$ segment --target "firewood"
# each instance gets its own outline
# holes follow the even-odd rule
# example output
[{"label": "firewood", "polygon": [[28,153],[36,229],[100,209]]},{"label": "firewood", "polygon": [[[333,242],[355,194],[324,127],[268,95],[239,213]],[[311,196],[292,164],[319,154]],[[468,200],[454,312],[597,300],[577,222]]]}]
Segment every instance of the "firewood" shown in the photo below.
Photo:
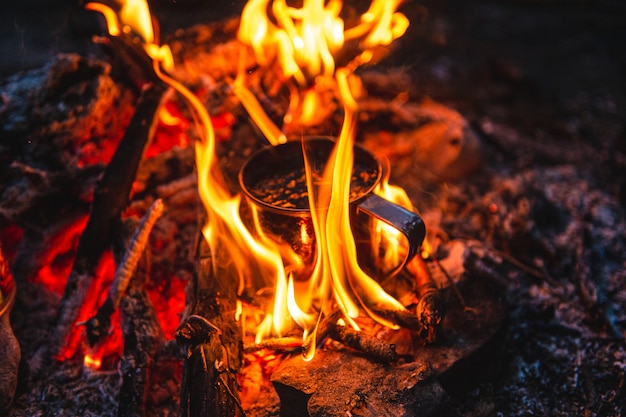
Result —
[{"label": "firewood", "polygon": [[163,204],[162,200],[158,199],[152,205],[148,211],[144,216],[129,242],[122,259],[118,266],[114,280],[110,288],[107,298],[94,317],[90,319],[85,323],[87,340],[90,346],[94,345],[106,335],[110,322],[110,316],[117,309],[128,286],[139,261],[144,252],[150,232],[154,224],[163,212]]},{"label": "firewood", "polygon": [[142,287],[142,283],[133,281],[127,295],[121,302],[121,323],[124,341],[124,349],[120,367],[122,382],[119,399],[118,412],[118,417],[133,417],[146,415],[146,398],[151,380],[150,376],[154,371],[157,353],[163,346],[165,338],[159,325],[154,308],[148,295]]},{"label": "firewood", "polygon": [[387,362],[394,362],[398,360],[398,356],[394,344],[390,344],[367,334],[367,333],[344,326],[336,325],[330,333],[331,338],[338,341],[347,346],[367,354],[377,359]]},{"label": "firewood", "polygon": [[[162,212],[162,204],[158,199],[142,219],[139,225],[132,218],[125,221],[114,239],[114,255],[119,269],[105,305],[119,305],[123,342],[123,353],[120,364],[122,383],[119,393],[118,410],[118,417],[137,417],[146,415],[146,407],[148,388],[158,352],[162,351],[165,346],[165,338],[157,318],[155,310],[144,287],[150,275],[150,258],[143,248],[152,225]],[[128,237],[134,228],[133,236]]]},{"label": "firewood", "polygon": [[137,110],[101,180],[96,185],[95,192],[89,220],[81,236],[73,267],[58,309],[58,317],[53,330],[51,347],[58,354],[64,344],[71,327],[74,323],[93,276],[95,268],[103,252],[111,240],[111,231],[113,223],[119,219],[122,212],[128,204],[131,187],[144,150],[152,135],[152,127],[156,111],[160,106],[165,88],[160,84],[155,84],[145,89],[137,105]]},{"label": "firewood", "polygon": [[315,346],[320,346],[325,338],[330,338],[358,351],[362,352],[372,357],[385,362],[394,362],[398,360],[398,356],[395,350],[395,345],[387,343],[364,332],[355,330],[346,326],[336,323],[341,316],[339,310],[322,319],[316,333],[312,333],[303,345],[305,351],[312,348],[312,337],[316,338]]},{"label": "firewood", "polygon": [[203,237],[199,233],[198,262],[195,274],[190,284],[187,316],[176,332],[176,339],[179,345],[186,353],[183,368],[183,379],[181,389],[181,415],[190,417],[233,416],[245,415],[239,399],[237,375],[243,364],[243,354],[242,331],[235,317],[238,281],[221,253],[212,253]]},{"label": "firewood", "polygon": [[[421,255],[416,255],[407,266],[407,270],[415,277],[417,294],[419,301],[417,304],[416,313],[420,326],[418,330],[422,339],[426,343],[432,343],[436,340],[443,316],[443,305],[440,292],[431,274],[430,270]],[[450,286],[456,289],[456,285],[452,279],[449,279]]]},{"label": "firewood", "polygon": [[295,337],[285,337],[281,338],[263,340],[261,343],[255,343],[251,345],[244,346],[244,353],[251,353],[266,349],[277,352],[294,353],[301,352],[303,349],[302,339]]}]

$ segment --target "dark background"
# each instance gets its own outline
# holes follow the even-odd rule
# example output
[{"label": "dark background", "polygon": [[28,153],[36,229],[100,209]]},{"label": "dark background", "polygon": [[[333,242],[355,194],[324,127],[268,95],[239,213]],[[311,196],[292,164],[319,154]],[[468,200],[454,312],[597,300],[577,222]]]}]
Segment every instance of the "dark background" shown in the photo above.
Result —
[{"label": "dark background", "polygon": [[[623,126],[626,91],[626,3],[620,0],[503,0],[499,1],[427,0],[422,2],[407,1],[401,7],[412,23],[406,35],[395,43],[395,51],[387,62],[404,67],[416,75],[415,91],[471,112],[482,112],[481,101],[494,99],[492,91],[487,98],[479,90],[487,83],[515,81],[520,85],[513,96],[495,98],[509,101],[515,113],[524,114],[524,120],[516,120],[521,127],[535,123],[532,118],[533,108],[544,112],[546,107],[565,109],[574,105],[581,105],[594,112],[593,117],[622,119],[613,121]],[[24,69],[40,66],[57,52],[99,53],[90,36],[102,32],[101,20],[95,13],[84,10],[81,0],[11,0],[4,4],[0,19],[0,78]],[[150,4],[154,16],[161,26],[162,39],[171,34],[178,28],[239,14],[245,1],[173,0],[152,0]]]}]

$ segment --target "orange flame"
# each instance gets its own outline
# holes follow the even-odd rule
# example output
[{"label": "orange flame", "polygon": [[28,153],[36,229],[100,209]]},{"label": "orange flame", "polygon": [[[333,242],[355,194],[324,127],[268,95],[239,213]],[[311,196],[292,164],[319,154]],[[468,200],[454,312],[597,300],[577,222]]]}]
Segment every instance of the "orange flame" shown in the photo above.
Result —
[{"label": "orange flame", "polygon": [[114,6],[110,6],[99,2],[89,2],[84,6],[88,10],[93,10],[99,12],[104,16],[110,36],[118,36],[124,33],[131,33],[140,37],[146,52],[155,62],[159,62],[166,69],[171,70],[174,66],[172,54],[168,45],[161,46],[156,43],[157,41],[155,36],[148,4],[146,0],[114,0]]},{"label": "orange flame", "polygon": [[[279,71],[278,75],[289,87],[292,102],[285,120],[293,117],[295,107],[304,106],[300,116],[306,125],[320,121],[315,110],[322,101],[317,91],[332,91],[344,109],[344,121],[335,149],[319,184],[313,183],[310,167],[306,166],[309,197],[318,254],[310,277],[306,280],[295,280],[292,273],[301,268],[301,261],[290,249],[269,239],[258,226],[248,229],[239,214],[241,196],[231,194],[218,167],[215,151],[215,131],[208,113],[199,99],[182,84],[167,74],[174,65],[169,47],[156,44],[145,0],[126,0],[116,13],[99,3],[89,3],[87,7],[105,14],[111,36],[133,30],[143,39],[145,51],[153,58],[155,71],[160,78],[185,98],[194,117],[201,138],[195,144],[199,195],[206,211],[207,222],[201,230],[213,253],[222,252],[220,259],[232,260],[233,273],[238,277],[240,294],[247,286],[259,290],[270,286],[274,287],[273,302],[269,304],[256,330],[257,341],[274,334],[281,335],[295,323],[303,329],[304,337],[314,333],[321,316],[340,308],[348,325],[358,329],[355,319],[361,311],[390,328],[397,326],[377,314],[376,310],[403,310],[402,304],[385,292],[377,282],[363,271],[357,262],[356,247],[349,220],[349,193],[353,161],[353,148],[358,108],[353,71],[359,65],[370,61],[375,47],[388,44],[403,33],[408,23],[405,17],[394,11],[400,1],[374,0],[357,25],[345,31],[341,16],[342,2],[338,0],[304,0],[302,8],[289,7],[286,0],[250,0],[243,11],[238,39],[254,51],[257,62],[265,69],[276,67]],[[242,64],[233,85],[233,90],[267,138],[274,145],[285,142],[286,137],[270,119],[246,85],[247,72]],[[337,68],[333,55],[341,50],[346,39],[359,41],[362,50],[345,66]],[[316,349],[314,345],[306,351],[305,359],[311,359]],[[130,10],[140,11],[136,17]]]},{"label": "orange flame", "polygon": [[[304,0],[302,8],[290,7],[282,0],[250,0],[244,9],[238,36],[239,40],[253,49],[257,62],[262,66],[276,65],[280,70],[280,76],[290,85],[291,99],[290,111],[285,120],[292,120],[294,107],[302,106],[299,116],[304,125],[318,121],[316,109],[322,101],[312,84],[317,85],[331,83],[344,109],[344,122],[334,151],[321,184],[313,184],[310,170],[307,166],[307,185],[318,254],[312,275],[308,281],[299,282],[289,279],[286,299],[281,299],[278,290],[275,295],[276,310],[284,310],[284,305],[298,325],[304,329],[305,336],[315,330],[321,313],[330,313],[333,303],[340,308],[349,325],[358,330],[355,320],[361,308],[371,317],[392,328],[396,325],[376,314],[375,309],[402,310],[403,306],[381,288],[379,284],[362,270],[357,262],[356,247],[349,220],[349,193],[353,160],[352,152],[358,105],[353,94],[353,71],[357,66],[370,60],[373,48],[390,43],[394,39],[404,33],[408,24],[407,18],[395,11],[399,1],[389,2],[374,0],[358,25],[344,32],[344,21],[339,17],[342,7],[342,1]],[[259,104],[251,98],[245,87],[245,71],[239,71],[235,92],[242,98],[242,103],[259,125],[266,124],[267,120]],[[347,66],[336,68],[333,55],[341,49],[346,39],[360,39],[362,51]],[[309,360],[316,350],[312,345],[304,357]],[[274,133],[267,139],[274,144],[280,143]],[[383,233],[387,242],[398,239],[388,233]],[[265,133],[270,129],[260,127]]]},{"label": "orange flame", "polygon": [[[243,44],[251,48],[258,63],[266,68],[278,67],[278,77],[298,87],[290,86],[291,100],[289,111],[285,116],[285,122],[291,122],[295,112],[301,124],[310,126],[320,122],[319,114],[323,112],[319,105],[316,112],[311,112],[311,106],[320,103],[320,92],[335,89],[332,85],[337,73],[333,55],[342,50],[346,40],[358,40],[361,50],[346,67],[356,66],[370,61],[376,48],[387,45],[405,32],[408,26],[408,19],[402,14],[395,11],[401,0],[373,0],[367,12],[362,15],[358,24],[345,30],[340,14],[343,6],[341,0],[304,0],[301,8],[290,7],[285,0],[250,0],[243,10],[238,38]],[[241,67],[235,84],[235,93],[272,144],[282,143],[284,139],[279,136],[279,131],[263,113],[260,105],[245,87],[245,68]],[[299,106],[303,106],[302,113],[293,111]]]}]

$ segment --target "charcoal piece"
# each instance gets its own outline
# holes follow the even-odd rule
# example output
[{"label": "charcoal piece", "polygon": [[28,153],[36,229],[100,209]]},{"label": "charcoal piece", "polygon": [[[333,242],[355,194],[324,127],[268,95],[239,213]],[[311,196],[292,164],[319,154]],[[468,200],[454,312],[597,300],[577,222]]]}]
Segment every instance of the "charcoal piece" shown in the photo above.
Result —
[{"label": "charcoal piece", "polygon": [[132,115],[135,97],[119,87],[112,78],[110,65],[103,61],[84,57],[74,54],[60,54],[43,67],[13,76],[0,83],[2,94],[0,98],[0,160],[5,166],[14,160],[47,171],[65,170],[68,166],[75,166],[77,158],[87,161],[110,149],[110,141],[118,142]]}]

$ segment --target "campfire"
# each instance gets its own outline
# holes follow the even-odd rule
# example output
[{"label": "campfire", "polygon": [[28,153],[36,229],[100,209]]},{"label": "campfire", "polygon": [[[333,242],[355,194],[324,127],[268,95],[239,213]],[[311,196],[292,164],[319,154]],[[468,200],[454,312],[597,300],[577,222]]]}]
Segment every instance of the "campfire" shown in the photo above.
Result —
[{"label": "campfire", "polygon": [[[453,190],[438,202],[428,197],[436,182],[465,178],[480,168],[485,153],[479,137],[460,113],[429,98],[413,98],[402,88],[403,74],[383,66],[411,23],[400,1],[373,0],[366,5],[320,0],[249,0],[240,16],[187,28],[160,40],[157,23],[146,0],[90,1],[84,6],[102,21],[104,31],[93,40],[107,55],[102,59],[62,54],[39,71],[7,81],[0,116],[27,113],[30,122],[8,119],[15,138],[28,130],[38,147],[10,145],[9,173],[3,174],[0,267],[0,310],[3,342],[7,339],[6,383],[0,387],[0,408],[13,415],[75,413],[99,415],[272,416],[397,415],[462,415],[457,399],[496,373],[489,361],[499,356],[505,312],[506,276],[523,275],[563,289],[534,256],[518,258],[512,248],[498,249],[476,239],[463,238],[463,226],[443,218],[447,212],[473,223],[486,223],[495,235],[503,223],[527,239],[534,237],[524,222],[501,214],[518,184],[498,185],[506,197],[485,197],[483,215],[466,208]],[[602,312],[606,331],[623,338],[619,322]],[[29,405],[27,391],[35,386],[41,401]],[[7,316],[16,302],[17,319],[10,323]],[[518,202],[519,211],[530,217],[530,210]],[[23,103],[15,99],[30,90]],[[452,223],[458,236],[447,233]]]}]

